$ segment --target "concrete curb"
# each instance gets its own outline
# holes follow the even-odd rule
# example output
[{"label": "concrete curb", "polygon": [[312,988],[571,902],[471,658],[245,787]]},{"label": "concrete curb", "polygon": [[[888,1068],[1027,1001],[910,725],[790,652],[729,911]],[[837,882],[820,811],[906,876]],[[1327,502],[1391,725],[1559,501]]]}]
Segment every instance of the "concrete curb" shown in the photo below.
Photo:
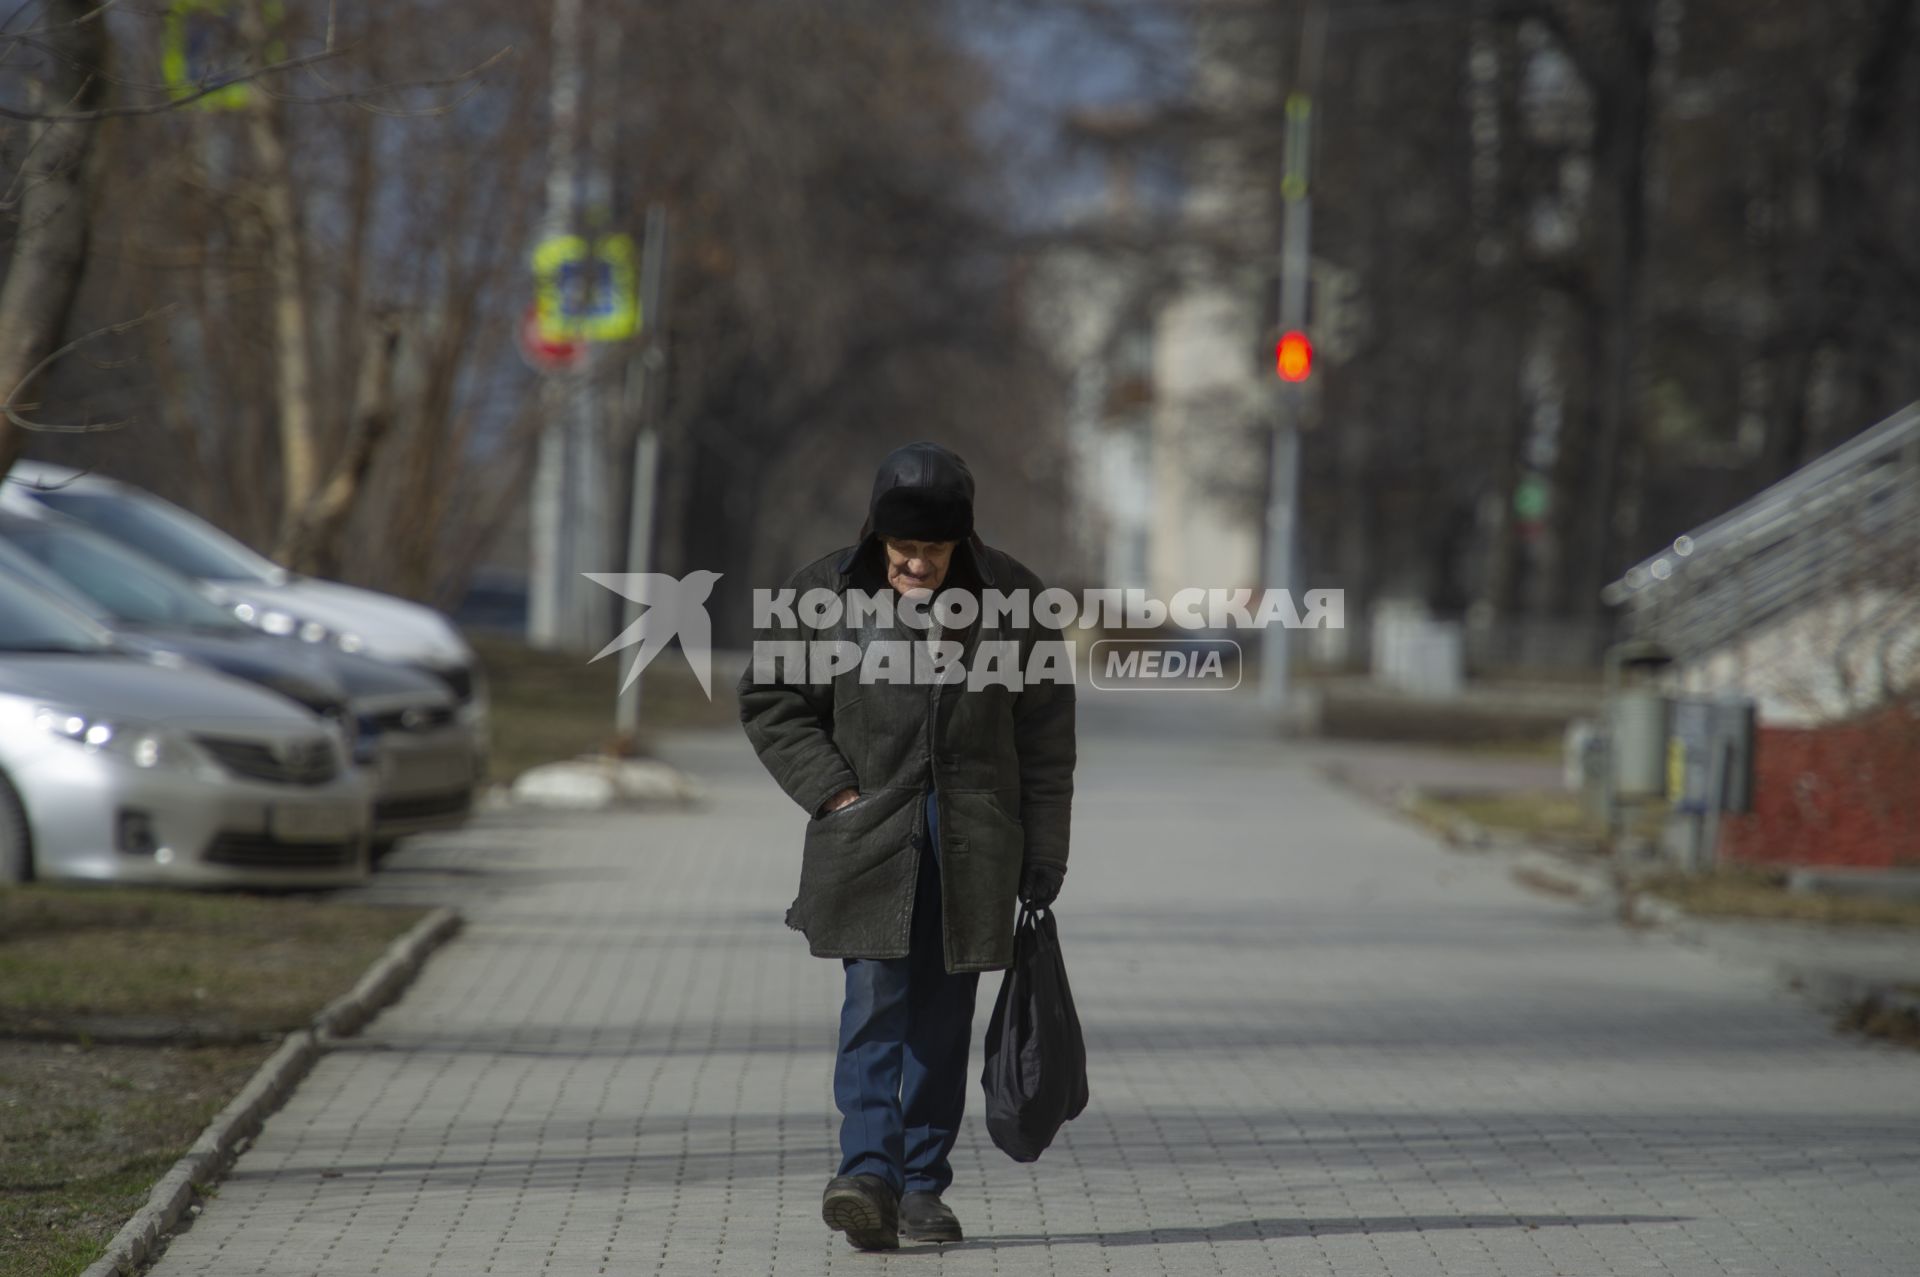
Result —
[{"label": "concrete curb", "polygon": [[101,1256],[80,1277],[126,1277],[157,1256],[163,1240],[189,1210],[196,1196],[218,1179],[334,1039],[356,1032],[409,985],[431,953],[459,930],[462,920],[455,910],[441,906],[396,940],[350,991],[317,1014],[310,1027],[291,1033],[155,1186],[144,1204],[113,1238]]},{"label": "concrete curb", "polygon": [[1814,996],[1832,999],[1839,1009],[1846,1010],[1869,1004],[1871,1008],[1903,1015],[1920,1024],[1920,995],[1883,984],[1850,979],[1830,981],[1824,986],[1809,983],[1808,992]]},{"label": "concrete curb", "polygon": [[1601,868],[1573,863],[1560,856],[1537,849],[1524,847],[1514,850],[1511,876],[1525,885],[1535,885],[1617,911],[1621,909],[1622,895],[1618,884],[1610,873]]},{"label": "concrete curb", "polygon": [[[1524,886],[1562,891],[1614,911],[1621,921],[1657,931],[1674,941],[1708,953],[1739,952],[1718,941],[1710,923],[1705,923],[1672,902],[1641,892],[1623,892],[1608,874],[1570,863],[1548,853],[1533,851],[1516,856],[1512,876]],[[1899,1013],[1920,1021],[1920,997],[1878,978],[1810,970],[1791,961],[1776,959],[1770,963],[1778,979],[1828,1015],[1844,1015],[1867,1007]]]},{"label": "concrete curb", "polygon": [[323,1047],[332,1039],[356,1034],[380,1010],[387,1006],[417,975],[429,955],[458,931],[463,921],[455,909],[441,905],[393,943],[379,961],[362,976],[353,989],[327,1006],[315,1017],[312,1028]]},{"label": "concrete curb", "polygon": [[1614,910],[1622,921],[1660,930],[1681,941],[1703,947],[1711,947],[1709,935],[1693,917],[1677,905],[1641,891],[1624,890],[1612,870],[1598,866],[1583,865],[1535,848],[1521,851],[1514,856],[1513,876],[1524,885],[1541,885]]}]

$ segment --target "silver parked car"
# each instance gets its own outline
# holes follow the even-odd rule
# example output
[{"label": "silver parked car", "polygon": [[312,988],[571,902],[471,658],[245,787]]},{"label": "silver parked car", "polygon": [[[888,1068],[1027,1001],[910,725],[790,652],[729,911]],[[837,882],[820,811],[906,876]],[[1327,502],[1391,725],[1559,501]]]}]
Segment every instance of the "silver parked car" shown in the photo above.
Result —
[{"label": "silver parked car", "polygon": [[409,668],[344,654],[331,658],[346,681],[356,734],[354,759],[367,771],[374,788],[373,838],[376,856],[404,835],[458,827],[465,822],[472,808],[482,754],[474,728],[446,686]]},{"label": "silver parked car", "polygon": [[358,882],[367,874],[370,792],[332,725],[276,694],[208,671],[162,668],[117,652],[104,631],[41,592],[11,579],[0,579],[0,882],[32,877],[213,886],[326,887]]},{"label": "silver parked car", "polygon": [[102,476],[37,462],[17,461],[0,485],[0,508],[55,510],[160,561],[195,581],[246,621],[268,631],[412,666],[446,682],[483,744],[488,730],[488,693],[477,655],[443,615],[420,604],[353,586],[289,572],[202,519],[138,487]]},{"label": "silver parked car", "polygon": [[377,853],[402,836],[462,825],[471,809],[482,747],[446,683],[417,670],[261,632],[202,596],[191,581],[143,555],[62,516],[0,513],[0,568],[48,590],[111,630],[118,645],[147,654],[172,656],[271,688],[324,716],[340,718],[352,744],[354,762],[366,769],[374,788],[374,842]]}]

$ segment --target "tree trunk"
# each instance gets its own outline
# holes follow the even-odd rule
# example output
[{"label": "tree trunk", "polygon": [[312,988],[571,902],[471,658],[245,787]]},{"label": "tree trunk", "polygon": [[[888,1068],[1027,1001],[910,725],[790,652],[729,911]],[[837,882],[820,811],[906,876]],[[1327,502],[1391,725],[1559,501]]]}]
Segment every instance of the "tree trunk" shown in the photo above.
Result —
[{"label": "tree trunk", "polygon": [[341,533],[368,478],[377,451],[391,429],[394,412],[394,370],[401,338],[400,328],[393,320],[380,324],[374,340],[363,359],[354,415],[345,447],[326,484],[298,511],[289,511],[289,529],[282,547],[281,562],[294,571],[329,577],[339,576]]},{"label": "tree trunk", "polygon": [[1610,251],[1600,257],[1597,294],[1602,300],[1595,366],[1591,368],[1594,452],[1587,552],[1578,581],[1581,592],[1575,612],[1597,622],[1602,610],[1600,594],[1618,566],[1614,559],[1620,539],[1616,511],[1624,456],[1634,444],[1631,433],[1638,404],[1637,388],[1643,323],[1642,301],[1647,241],[1647,152],[1651,125],[1655,46],[1652,0],[1621,0],[1616,13],[1618,50],[1609,82],[1597,94],[1595,191],[1611,205],[1601,205],[1610,230]]},{"label": "tree trunk", "polygon": [[1850,300],[1835,293],[1834,276],[1861,247],[1861,226],[1876,205],[1864,182],[1864,154],[1884,137],[1897,104],[1899,78],[1912,37],[1913,0],[1880,0],[1851,75],[1852,95],[1838,142],[1820,150],[1813,222],[1794,250],[1784,310],[1775,335],[1778,380],[1774,386],[1760,477],[1769,483],[1784,477],[1811,459],[1809,413],[1815,356],[1841,329]]},{"label": "tree trunk", "polygon": [[[0,396],[8,414],[0,417],[0,475],[7,471],[25,448],[24,432],[12,416],[32,417],[31,388],[61,340],[85,268],[89,234],[92,154],[98,125],[92,121],[48,121],[30,125],[20,180],[19,224],[0,289]],[[106,96],[107,31],[95,0],[49,0],[42,25],[51,74],[39,94],[40,109],[55,117],[97,109]]]},{"label": "tree trunk", "polygon": [[[273,99],[255,88],[245,113],[248,136],[260,168],[259,185],[251,197],[261,221],[272,296],[273,332],[282,474],[282,516],[276,553],[283,555],[291,550],[319,486],[312,347],[302,257],[303,244],[291,166]],[[240,12],[242,37],[263,61],[269,40],[259,0],[248,0]]]}]

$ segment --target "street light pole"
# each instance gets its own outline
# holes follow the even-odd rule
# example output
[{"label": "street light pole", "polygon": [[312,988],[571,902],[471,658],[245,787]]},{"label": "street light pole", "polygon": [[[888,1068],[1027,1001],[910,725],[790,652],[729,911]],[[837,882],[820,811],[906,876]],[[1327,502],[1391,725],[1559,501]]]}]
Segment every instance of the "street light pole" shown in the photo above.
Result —
[{"label": "street light pole", "polygon": [[[541,388],[544,421],[538,445],[530,512],[529,641],[538,648],[564,647],[576,642],[573,601],[581,565],[573,562],[576,540],[574,419],[584,391],[580,374],[563,372],[549,375]],[[550,29],[550,134],[546,205],[540,229],[542,240],[565,235],[573,229],[577,199],[577,135],[584,76],[580,56],[581,0],[553,0]]]},{"label": "street light pole", "polygon": [[[1295,87],[1286,97],[1282,183],[1282,226],[1278,292],[1279,328],[1284,333],[1306,329],[1310,256],[1311,218],[1310,183],[1313,94],[1317,88],[1325,44],[1326,18],[1323,0],[1309,0],[1303,10]],[[1268,590],[1289,591],[1293,586],[1299,478],[1299,432],[1303,422],[1307,381],[1282,380],[1277,393],[1265,521],[1265,576]],[[1270,624],[1262,631],[1261,704],[1272,713],[1285,713],[1289,697],[1290,631],[1282,624]]]},{"label": "street light pole", "polygon": [[[607,371],[615,364],[604,341],[588,340],[577,381],[572,417],[575,446],[569,502],[573,552],[568,588],[572,595],[571,642],[584,651],[597,650],[612,634],[612,593],[584,581],[583,572],[607,570],[612,563],[614,486],[609,478],[612,416]],[[601,293],[618,286],[602,280],[599,265],[600,246],[614,228],[615,214],[621,56],[623,24],[610,5],[600,4],[592,25],[591,44],[593,60],[584,93],[589,104],[586,171],[582,174],[589,267],[585,272],[586,311],[597,311],[614,300]]]}]

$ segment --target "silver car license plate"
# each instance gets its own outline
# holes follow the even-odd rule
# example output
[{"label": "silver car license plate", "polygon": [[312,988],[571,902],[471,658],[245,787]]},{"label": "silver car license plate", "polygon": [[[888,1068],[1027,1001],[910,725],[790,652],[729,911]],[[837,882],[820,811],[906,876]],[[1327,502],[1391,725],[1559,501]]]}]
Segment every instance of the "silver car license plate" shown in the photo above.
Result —
[{"label": "silver car license plate", "polygon": [[273,836],[284,841],[307,842],[339,842],[351,837],[354,827],[353,814],[350,808],[339,804],[277,804],[272,808],[270,825]]}]

